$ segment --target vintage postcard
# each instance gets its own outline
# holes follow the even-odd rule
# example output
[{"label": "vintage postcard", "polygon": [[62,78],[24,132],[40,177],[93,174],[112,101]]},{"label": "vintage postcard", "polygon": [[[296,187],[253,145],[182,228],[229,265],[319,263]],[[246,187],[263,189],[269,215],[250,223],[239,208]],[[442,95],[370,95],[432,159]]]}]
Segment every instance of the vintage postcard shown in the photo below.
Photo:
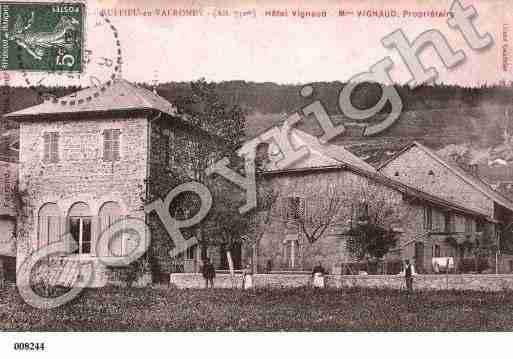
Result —
[{"label": "vintage postcard", "polygon": [[[60,357],[79,346],[84,355],[122,347],[130,357],[144,347],[131,332],[174,332],[164,337],[172,341],[177,332],[247,332],[235,351],[255,355],[272,347],[287,351],[290,346],[272,340],[252,343],[254,332],[300,332],[291,347],[310,346],[296,355],[337,355],[336,346],[310,332],[500,332],[513,330],[513,4],[505,0],[474,1],[470,0],[331,0],[317,1],[283,0],[179,1],[151,0],[0,1],[0,328],[6,339],[0,338],[0,353],[40,352]],[[84,346],[85,332],[103,332],[97,345]],[[65,345],[50,333],[78,331]],[[419,346],[402,336],[397,345],[409,352]],[[143,339],[158,344],[157,335]],[[436,355],[428,349],[421,355]]]}]

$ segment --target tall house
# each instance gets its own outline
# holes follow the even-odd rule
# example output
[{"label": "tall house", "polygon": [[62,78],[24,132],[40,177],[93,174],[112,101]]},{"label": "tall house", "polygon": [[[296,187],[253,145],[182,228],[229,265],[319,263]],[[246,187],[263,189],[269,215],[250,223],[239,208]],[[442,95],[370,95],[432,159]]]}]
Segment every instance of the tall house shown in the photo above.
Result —
[{"label": "tall house", "polygon": [[75,243],[73,252],[52,261],[51,268],[62,274],[57,281],[66,281],[86,263],[94,263],[95,279],[91,286],[101,286],[107,283],[123,281],[127,271],[106,266],[101,259],[106,256],[126,256],[133,248],[137,238],[127,233],[115,237],[106,253],[98,253],[96,244],[101,233],[111,224],[131,217],[144,221],[150,229],[151,239],[149,263],[155,275],[170,273],[176,266],[197,267],[198,249],[192,248],[178,259],[171,258],[169,252],[173,245],[156,213],[146,214],[143,205],[158,198],[164,199],[168,192],[181,181],[197,178],[199,169],[205,167],[211,156],[201,156],[208,148],[214,154],[211,135],[190,123],[186,118],[178,114],[174,106],[153,92],[120,79],[100,88],[92,87],[59,99],[51,99],[41,104],[5,115],[20,124],[19,186],[23,204],[18,217],[19,230],[17,234],[17,269],[29,254],[49,243],[62,240],[63,233],[69,234]]}]

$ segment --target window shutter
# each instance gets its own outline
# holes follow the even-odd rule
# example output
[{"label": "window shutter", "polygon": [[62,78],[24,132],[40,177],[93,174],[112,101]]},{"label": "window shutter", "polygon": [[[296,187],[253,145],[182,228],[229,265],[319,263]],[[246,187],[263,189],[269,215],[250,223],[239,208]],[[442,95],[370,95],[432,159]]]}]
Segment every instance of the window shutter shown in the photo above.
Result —
[{"label": "window shutter", "polygon": [[90,254],[91,252],[91,219],[90,217],[88,218],[82,218],[82,241],[80,251],[80,253],[86,254]]},{"label": "window shutter", "polygon": [[281,216],[282,220],[286,222],[288,218],[287,207],[288,209],[288,197],[284,197],[286,198],[281,198]]},{"label": "window shutter", "polygon": [[163,135],[162,138],[162,156],[161,161],[163,165],[168,166],[169,164],[169,145],[170,137],[167,135]]},{"label": "window shutter", "polygon": [[307,217],[306,208],[306,202],[305,198],[299,198],[298,209],[298,217],[302,218],[306,218]]},{"label": "window shutter", "polygon": [[44,144],[43,159],[46,162],[59,162],[58,148],[58,144],[59,132],[45,132],[43,136],[44,140]]},{"label": "window shutter", "polygon": [[103,131],[104,140],[104,144],[103,161],[115,161],[120,159],[120,129],[107,129]]},{"label": "window shutter", "polygon": [[50,134],[48,133],[44,133],[44,161],[49,161],[50,159]]},{"label": "window shutter", "polygon": [[115,161],[120,159],[120,130],[118,129],[114,129],[116,130],[112,130],[112,160]]},{"label": "window shutter", "polygon": [[50,158],[51,162],[58,162],[59,158],[58,153],[58,141],[59,135],[57,132],[53,132],[52,134],[51,132],[50,151],[51,151]]},{"label": "window shutter", "polygon": [[353,228],[355,221],[355,207],[353,202],[351,202],[350,215],[350,229],[354,229]]},{"label": "window shutter", "polygon": [[110,130],[104,130],[103,134],[104,138],[104,145],[103,160],[107,161],[111,161],[112,157],[112,131]]},{"label": "window shutter", "polygon": [[425,207],[424,210],[424,229],[427,230],[432,230],[433,219],[432,214],[432,209],[429,207]]},{"label": "window shutter", "polygon": [[[100,216],[99,219],[99,224],[100,230],[98,234],[98,240],[103,237],[102,236],[102,235],[109,227],[111,225],[112,217],[108,216]],[[109,249],[110,243],[107,243],[107,245],[100,248],[98,248],[100,252],[96,254],[99,256],[110,256]],[[105,240],[103,238],[103,244],[105,244]]]}]

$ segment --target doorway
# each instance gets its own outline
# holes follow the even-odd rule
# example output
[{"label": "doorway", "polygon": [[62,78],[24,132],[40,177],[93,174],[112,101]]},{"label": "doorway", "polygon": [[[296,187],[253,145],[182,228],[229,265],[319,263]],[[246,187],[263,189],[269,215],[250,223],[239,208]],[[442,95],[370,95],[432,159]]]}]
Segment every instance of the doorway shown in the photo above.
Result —
[{"label": "doorway", "polygon": [[[238,270],[242,268],[242,252],[240,243],[236,243],[231,246],[231,256],[233,261],[234,269]],[[227,246],[223,245],[219,248],[220,258],[220,269],[225,270],[229,270],[229,266],[227,256],[226,254],[227,250]]]},{"label": "doorway", "polygon": [[424,269],[424,243],[420,242],[416,242],[415,245],[415,269],[418,273],[422,273]]}]

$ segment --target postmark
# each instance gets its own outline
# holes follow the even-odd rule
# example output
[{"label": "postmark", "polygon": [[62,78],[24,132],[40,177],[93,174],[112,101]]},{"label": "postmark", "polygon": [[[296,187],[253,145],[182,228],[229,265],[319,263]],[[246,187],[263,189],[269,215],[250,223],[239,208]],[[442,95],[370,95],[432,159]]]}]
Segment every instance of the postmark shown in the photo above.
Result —
[{"label": "postmark", "polygon": [[11,3],[0,3],[1,70],[50,71],[83,72],[83,67],[85,8],[85,4],[77,2],[71,3],[42,3],[15,2]]},{"label": "postmark", "polygon": [[[17,55],[18,70],[13,72],[19,74],[19,78],[25,86],[35,91],[41,101],[49,99],[56,104],[71,106],[80,105],[92,101],[99,96],[114,83],[115,79],[121,77],[123,63],[120,37],[117,27],[101,12],[93,18],[94,26],[84,26],[84,44],[82,54],[82,72],[76,72],[63,69],[40,71],[31,71],[30,66],[25,63],[25,57],[21,56],[21,48]],[[66,87],[90,87],[96,89],[80,98],[74,95],[58,99],[51,91],[52,87],[57,85]],[[88,46],[87,36],[105,39],[101,46]]]}]

